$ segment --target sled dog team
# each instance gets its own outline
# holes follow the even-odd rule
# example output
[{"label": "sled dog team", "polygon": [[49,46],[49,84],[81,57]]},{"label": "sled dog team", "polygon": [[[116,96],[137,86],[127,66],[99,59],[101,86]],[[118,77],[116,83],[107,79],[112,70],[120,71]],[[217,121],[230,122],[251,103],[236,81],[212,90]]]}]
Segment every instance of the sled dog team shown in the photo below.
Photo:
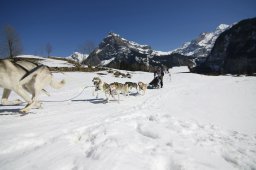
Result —
[{"label": "sled dog team", "polygon": [[[64,80],[58,82],[54,79],[52,74],[48,67],[43,65],[39,65],[35,63],[30,61],[20,60],[5,59],[0,61],[0,85],[3,89],[2,99],[1,101],[2,105],[15,105],[23,103],[21,100],[8,101],[9,96],[12,90],[13,91],[23,98],[27,105],[19,111],[26,113],[33,108],[40,108],[42,103],[38,101],[38,97],[42,92],[49,95],[44,88],[49,85],[56,89],[60,88],[64,86],[65,82]],[[148,85],[142,82],[136,83],[131,82],[127,82],[123,84],[116,82],[109,84],[105,83],[98,77],[94,77],[92,81],[93,81],[95,88],[94,92],[102,91],[105,93],[107,103],[109,100],[109,95],[111,95],[114,99],[114,95],[118,95],[118,102],[119,100],[119,94],[129,95],[129,89],[136,88],[137,92],[142,91],[144,95]]]},{"label": "sled dog team", "polygon": [[138,84],[133,82],[127,82],[124,84],[118,82],[114,82],[110,84],[107,83],[102,81],[99,77],[94,77],[92,81],[95,87],[94,93],[97,92],[97,94],[96,98],[98,98],[98,92],[101,91],[104,93],[105,93],[106,101],[107,103],[109,100],[109,96],[111,95],[116,101],[115,95],[119,96],[118,97],[118,103],[120,100],[119,95],[122,94],[126,95],[127,96],[129,95],[129,91],[133,89],[137,90],[137,93],[140,93],[140,91],[143,91],[143,95],[144,95],[147,88],[147,84],[146,84],[142,82],[138,82]]}]

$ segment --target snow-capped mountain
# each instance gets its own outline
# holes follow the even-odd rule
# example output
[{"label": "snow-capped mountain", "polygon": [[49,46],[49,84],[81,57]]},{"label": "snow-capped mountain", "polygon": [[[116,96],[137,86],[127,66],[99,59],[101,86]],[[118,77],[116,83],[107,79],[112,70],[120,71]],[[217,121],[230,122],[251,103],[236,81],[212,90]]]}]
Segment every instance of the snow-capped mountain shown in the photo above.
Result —
[{"label": "snow-capped mountain", "polygon": [[109,33],[103,40],[99,45],[89,56],[83,63],[90,65],[97,65],[106,66],[119,69],[134,70],[139,70],[148,71],[152,70],[154,66],[158,66],[163,64],[169,67],[175,66],[176,65],[180,65],[182,62],[177,61],[180,59],[182,60],[187,57],[180,54],[171,54],[168,52],[162,52],[153,50],[149,45],[141,45],[137,43],[123,38],[119,35],[114,33]]},{"label": "snow-capped mountain", "polygon": [[103,40],[99,45],[89,56],[82,64],[99,65],[111,67],[119,69],[136,70],[147,70],[156,66],[164,64],[168,67],[171,67],[181,65],[187,65],[192,63],[187,60],[198,58],[201,60],[198,62],[204,61],[211,51],[216,40],[221,33],[230,28],[230,25],[221,24],[212,32],[208,32],[202,33],[195,39],[189,42],[184,43],[182,47],[169,52],[165,52],[157,51],[153,50],[149,45],[141,45],[137,43],[123,38],[119,35],[114,33],[109,33]]},{"label": "snow-capped mountain", "polygon": [[86,61],[86,58],[90,55],[86,54],[83,54],[78,52],[74,52],[73,54],[67,57],[67,59],[70,59],[75,61],[79,63],[82,63],[85,59]]},{"label": "snow-capped mountain", "polygon": [[208,55],[206,60],[203,64],[198,66],[194,71],[204,73],[231,74],[247,74],[251,75],[256,72],[256,18],[252,18],[250,19],[246,19],[241,21],[234,25],[229,29],[220,34],[215,43],[212,49],[210,54]]},{"label": "snow-capped mountain", "polygon": [[177,53],[182,54],[186,56],[192,56],[196,58],[201,57],[206,57],[210,52],[213,47],[214,43],[221,33],[230,28],[230,26],[225,24],[220,24],[216,29],[215,31],[211,32],[206,32],[202,33],[195,39],[189,42],[184,43],[182,47],[174,50],[173,49],[172,53]]},{"label": "snow-capped mountain", "polygon": [[149,59],[153,57],[151,55],[153,51],[150,46],[146,45],[141,45],[132,41],[129,41],[123,38],[119,35],[114,33],[109,33],[103,40],[99,45],[89,56],[85,61],[84,64],[93,65],[99,65],[111,67],[120,69],[137,70],[148,70],[145,68],[149,68]]}]

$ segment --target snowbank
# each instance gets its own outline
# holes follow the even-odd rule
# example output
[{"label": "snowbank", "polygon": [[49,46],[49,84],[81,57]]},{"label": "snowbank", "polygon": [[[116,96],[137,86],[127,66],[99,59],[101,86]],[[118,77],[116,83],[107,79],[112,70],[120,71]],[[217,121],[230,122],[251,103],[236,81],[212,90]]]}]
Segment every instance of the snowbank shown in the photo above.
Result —
[{"label": "snowbank", "polygon": [[60,57],[60,60],[53,59],[49,58],[39,57],[41,56],[27,55],[21,55],[16,57],[23,58],[30,58],[39,59],[39,63],[40,63],[49,67],[74,67],[74,65],[67,62],[68,61],[63,60],[62,61]]}]

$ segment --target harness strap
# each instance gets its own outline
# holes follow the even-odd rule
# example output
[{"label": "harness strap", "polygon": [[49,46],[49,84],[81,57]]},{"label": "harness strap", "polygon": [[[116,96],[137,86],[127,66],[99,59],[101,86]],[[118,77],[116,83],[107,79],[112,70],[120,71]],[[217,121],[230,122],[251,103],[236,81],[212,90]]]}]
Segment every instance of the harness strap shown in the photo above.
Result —
[{"label": "harness strap", "polygon": [[17,61],[14,60],[12,61],[11,61],[14,65],[19,67],[25,71],[27,73],[30,71],[28,70],[24,67],[21,65],[15,62]]}]

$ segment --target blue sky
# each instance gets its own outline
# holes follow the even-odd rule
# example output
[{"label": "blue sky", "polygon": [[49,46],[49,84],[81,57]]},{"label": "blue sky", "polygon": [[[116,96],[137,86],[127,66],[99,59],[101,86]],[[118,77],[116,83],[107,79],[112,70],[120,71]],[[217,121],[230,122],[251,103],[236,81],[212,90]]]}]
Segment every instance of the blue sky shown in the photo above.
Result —
[{"label": "blue sky", "polygon": [[231,24],[247,18],[256,17],[256,0],[156,0],[67,0],[0,0],[0,25],[1,31],[6,24],[15,28],[21,38],[24,52],[24,54],[31,54],[46,55],[45,47],[48,42],[53,46],[52,56],[67,56],[75,51],[86,42],[90,41],[98,45],[105,36],[110,32],[114,32],[129,40],[142,44],[150,45],[154,50],[169,51],[181,46],[185,42],[194,39],[202,32],[209,32],[214,30],[220,23]]}]

